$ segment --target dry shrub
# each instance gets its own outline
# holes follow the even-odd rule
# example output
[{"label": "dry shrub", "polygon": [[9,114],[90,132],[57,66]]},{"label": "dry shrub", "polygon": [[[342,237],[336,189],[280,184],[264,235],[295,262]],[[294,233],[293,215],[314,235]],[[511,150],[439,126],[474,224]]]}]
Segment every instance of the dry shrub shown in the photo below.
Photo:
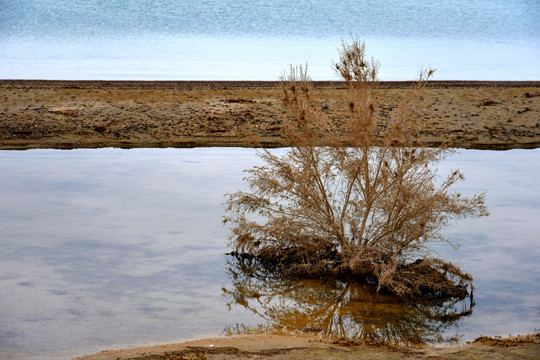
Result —
[{"label": "dry shrub", "polygon": [[392,113],[392,118],[385,123],[377,116],[373,88],[377,81],[379,63],[373,59],[367,59],[364,44],[355,40],[351,44],[343,43],[339,61],[333,67],[344,81],[347,89],[344,104],[348,110],[344,130],[337,131],[332,121],[321,111],[305,68],[292,68],[283,77],[283,104],[292,117],[283,126],[283,135],[290,147],[284,156],[279,156],[265,149],[258,153],[265,164],[247,170],[250,190],[227,195],[225,221],[232,224],[231,244],[237,254],[256,257],[280,268],[287,274],[301,274],[305,276],[345,276],[375,283],[379,290],[405,297],[424,296],[463,296],[472,285],[472,277],[460,271],[458,267],[439,259],[431,259],[427,243],[435,241],[449,241],[441,236],[440,229],[452,219],[487,215],[483,194],[466,197],[450,191],[451,186],[464,178],[458,170],[454,171],[442,182],[437,181],[437,172],[433,165],[453,152],[451,149],[422,147],[417,140],[420,124],[416,116],[425,82],[432,76],[434,69],[421,71],[419,80]]}]

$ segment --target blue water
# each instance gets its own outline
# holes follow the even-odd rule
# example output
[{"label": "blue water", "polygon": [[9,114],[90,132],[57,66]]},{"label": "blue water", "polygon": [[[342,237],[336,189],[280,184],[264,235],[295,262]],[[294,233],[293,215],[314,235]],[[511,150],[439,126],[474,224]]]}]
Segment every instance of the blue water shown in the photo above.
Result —
[{"label": "blue water", "polygon": [[515,0],[384,1],[264,0],[259,1],[235,0],[162,1],[98,0],[26,0],[14,1],[0,0],[0,78],[77,79],[130,79],[275,80],[289,64],[308,63],[313,79],[335,79],[330,64],[337,56],[337,46],[352,33],[366,40],[369,52],[382,61],[381,80],[414,79],[420,67],[428,65],[438,68],[436,79],[501,80],[540,80],[540,3],[536,0],[521,1]]},{"label": "blue water", "polygon": [[[230,290],[232,280],[227,271],[226,260],[228,229],[222,225],[224,193],[245,189],[243,169],[260,163],[253,149],[198,148],[194,149],[107,149],[0,151],[0,323],[0,359],[62,359],[112,348],[146,345],[220,335],[224,329],[239,323],[254,327],[276,319],[257,316],[240,305],[228,307],[229,298],[222,296],[222,286]],[[474,276],[476,289],[472,315],[460,319],[442,335],[457,334],[463,342],[481,335],[523,334],[537,331],[540,323],[540,244],[539,239],[540,197],[539,176],[540,149],[498,152],[466,150],[440,163],[439,174],[444,175],[459,167],[467,178],[454,189],[466,195],[487,190],[487,203],[492,215],[479,219],[467,219],[451,224],[442,233],[461,246],[458,252],[447,246],[436,247],[438,253]],[[376,302],[365,304],[366,313],[382,310],[369,310]],[[407,323],[399,312],[400,319],[387,325]],[[411,327],[426,331],[415,319]],[[359,314],[347,314],[347,318],[360,318]]]}]

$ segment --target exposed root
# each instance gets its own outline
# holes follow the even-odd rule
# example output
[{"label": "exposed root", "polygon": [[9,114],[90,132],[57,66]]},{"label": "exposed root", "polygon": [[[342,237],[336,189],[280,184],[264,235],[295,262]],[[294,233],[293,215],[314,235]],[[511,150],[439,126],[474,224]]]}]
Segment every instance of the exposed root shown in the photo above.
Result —
[{"label": "exposed root", "polygon": [[356,256],[349,260],[341,258],[336,251],[329,249],[319,249],[312,251],[306,248],[296,247],[279,250],[263,248],[256,255],[233,252],[229,254],[239,259],[247,259],[256,261],[268,272],[282,276],[308,278],[332,278],[369,284],[377,288],[378,292],[395,295],[402,298],[415,298],[434,299],[457,298],[462,299],[468,296],[472,297],[474,288],[472,276],[465,273],[457,266],[439,259],[430,258],[420,259],[410,263],[401,264],[381,253],[373,251]]}]

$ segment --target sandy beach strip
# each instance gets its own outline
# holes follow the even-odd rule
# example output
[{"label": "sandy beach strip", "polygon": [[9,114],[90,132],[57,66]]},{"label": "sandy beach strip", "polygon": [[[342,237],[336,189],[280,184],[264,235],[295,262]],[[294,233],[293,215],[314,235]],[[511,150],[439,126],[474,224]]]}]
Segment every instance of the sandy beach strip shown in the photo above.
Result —
[{"label": "sandy beach strip", "polygon": [[[256,135],[264,146],[275,147],[284,145],[279,131],[287,115],[281,105],[281,82],[250,81],[58,81],[36,80],[0,80],[0,149],[60,148],[147,147],[249,146],[253,145],[248,135]],[[491,82],[487,81],[431,81],[426,88],[418,121],[422,123],[421,141],[429,146],[445,143],[452,147],[489,149],[535,148],[540,146],[540,81]],[[322,110],[338,124],[345,114],[343,82],[314,82],[316,96]],[[383,118],[390,118],[400,99],[411,86],[412,82],[379,82],[376,87],[377,113]]]},{"label": "sandy beach strip", "polygon": [[368,359],[376,360],[403,359],[446,359],[451,360],[486,359],[505,359],[536,360],[540,354],[540,333],[527,335],[499,338],[481,337],[465,345],[448,347],[403,347],[372,343],[349,343],[341,341],[324,341],[312,336],[250,335],[205,339],[173,344],[118,350],[104,351],[93,355],[81,356],[78,360],[211,360],[227,360],[262,359],[282,360],[331,359],[337,360]]}]

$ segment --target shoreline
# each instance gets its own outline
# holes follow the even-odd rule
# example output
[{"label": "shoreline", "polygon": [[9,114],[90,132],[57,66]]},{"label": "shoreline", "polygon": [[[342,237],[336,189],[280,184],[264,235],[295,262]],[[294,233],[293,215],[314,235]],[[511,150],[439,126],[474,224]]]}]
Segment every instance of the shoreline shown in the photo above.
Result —
[{"label": "shoreline", "polygon": [[197,360],[217,360],[270,359],[274,360],[289,359],[295,360],[316,359],[332,359],[339,360],[364,358],[385,360],[394,359],[445,359],[452,360],[471,359],[537,359],[540,354],[540,333],[504,337],[480,337],[464,345],[456,346],[394,346],[373,342],[369,343],[321,340],[314,336],[293,335],[289,336],[255,334],[194,340],[171,344],[148,346],[117,350],[106,350],[95,354],[79,356],[76,360],[147,360],[151,359],[156,360],[184,359]]},{"label": "shoreline", "polygon": [[[36,79],[0,79],[0,87],[43,88],[99,89],[198,89],[227,88],[231,89],[266,88],[279,88],[282,81],[258,80],[58,80]],[[540,80],[495,80],[491,81],[481,80],[428,80],[425,88],[442,88],[500,87],[504,88],[513,87],[540,87]],[[401,81],[379,81],[375,84],[375,88],[408,88],[417,82],[413,80],[403,80]],[[336,80],[319,80],[312,82],[316,88],[330,88],[339,87],[343,89],[345,82]]]},{"label": "shoreline", "polygon": [[[280,136],[281,124],[287,115],[281,105],[280,81],[92,81],[42,80],[0,80],[0,149],[15,150],[47,148],[60,149],[115,147],[124,148],[159,147],[253,147],[252,134],[260,139],[260,146],[269,147],[285,146]],[[452,147],[472,149],[527,149],[540,147],[540,81],[429,81],[424,92],[421,113],[417,115],[423,129],[418,139],[426,146],[444,144]],[[346,115],[343,100],[344,89],[342,81],[314,81],[315,93],[323,111],[338,124],[340,118]],[[379,117],[389,118],[405,92],[415,82],[407,81],[378,82],[374,89]]]}]

